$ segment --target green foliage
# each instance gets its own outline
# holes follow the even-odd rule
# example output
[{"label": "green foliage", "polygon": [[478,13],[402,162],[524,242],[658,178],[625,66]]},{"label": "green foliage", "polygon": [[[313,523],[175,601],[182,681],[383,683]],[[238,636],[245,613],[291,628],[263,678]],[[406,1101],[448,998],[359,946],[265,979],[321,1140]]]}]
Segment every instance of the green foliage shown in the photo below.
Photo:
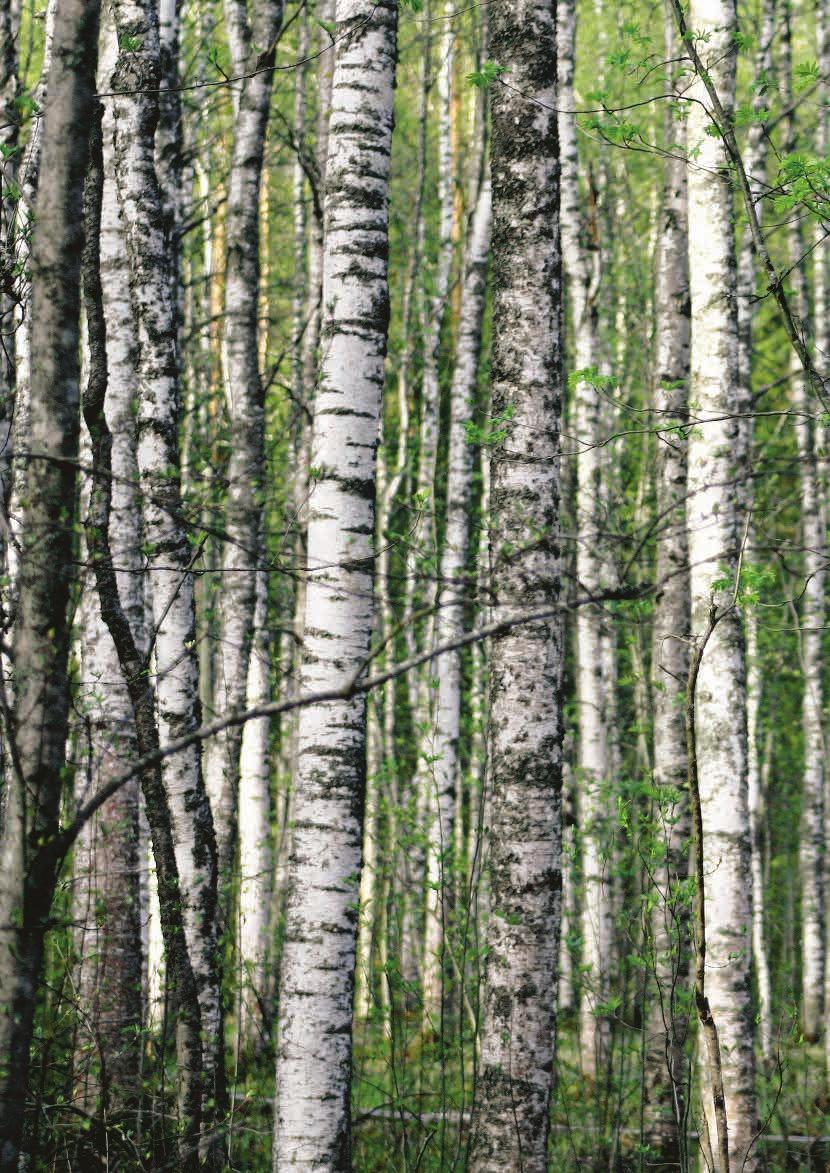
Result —
[{"label": "green foliage", "polygon": [[507,405],[502,412],[495,416],[489,418],[483,426],[477,424],[471,420],[465,421],[465,430],[468,442],[472,445],[483,446],[492,446],[504,442],[516,409],[511,405]]},{"label": "green foliage", "polygon": [[797,152],[783,157],[779,166],[778,184],[782,193],[775,198],[774,205],[775,214],[784,215],[801,205],[816,216],[823,217],[827,215],[828,197],[830,190],[830,160],[805,152]]},{"label": "green foliage", "polygon": [[499,78],[508,72],[507,68],[495,63],[488,59],[482,66],[480,70],[471,72],[467,76],[467,82],[472,86],[481,89],[487,89]]},{"label": "green foliage", "polygon": [[601,375],[597,366],[592,366],[569,372],[567,379],[568,390],[576,390],[581,382],[588,383],[599,391],[609,391],[614,389],[618,382],[615,376],[605,376]]}]

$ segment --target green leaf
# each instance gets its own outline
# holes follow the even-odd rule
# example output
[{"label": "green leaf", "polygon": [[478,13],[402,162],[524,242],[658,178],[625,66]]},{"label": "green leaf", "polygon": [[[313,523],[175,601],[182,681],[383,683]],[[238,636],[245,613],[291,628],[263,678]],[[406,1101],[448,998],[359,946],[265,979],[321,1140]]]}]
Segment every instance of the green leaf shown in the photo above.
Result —
[{"label": "green leaf", "polygon": [[467,80],[469,84],[480,89],[486,89],[501,76],[508,71],[507,67],[501,66],[489,60],[483,64],[481,71],[475,71],[467,75]]},{"label": "green leaf", "polygon": [[819,79],[820,75],[820,71],[817,63],[814,59],[796,65],[793,70],[794,88],[796,92],[800,92]]}]

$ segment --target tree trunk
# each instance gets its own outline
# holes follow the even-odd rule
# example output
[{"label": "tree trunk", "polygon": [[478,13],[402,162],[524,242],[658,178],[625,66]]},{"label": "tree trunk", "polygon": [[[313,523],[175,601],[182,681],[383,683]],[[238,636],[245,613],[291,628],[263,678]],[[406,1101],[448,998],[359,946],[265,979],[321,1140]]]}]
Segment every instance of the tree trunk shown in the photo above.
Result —
[{"label": "tree trunk", "polygon": [[[239,1029],[243,1044],[258,1049],[264,1036],[263,1009],[267,1006],[271,894],[273,869],[270,808],[270,722],[267,717],[246,722],[243,731],[240,758],[239,815],[239,844],[240,874],[238,951],[241,980],[241,1008]],[[246,708],[271,700],[270,644],[267,614],[267,574],[261,570],[257,573],[257,595],[254,622],[254,633],[248,672]]]},{"label": "tree trunk", "polygon": [[[218,616],[214,703],[218,716],[243,708],[245,700],[255,604],[256,579],[264,488],[264,390],[258,363],[258,317],[260,262],[260,194],[272,85],[275,41],[282,20],[283,0],[256,0],[249,20],[245,5],[236,0],[227,0],[226,13],[234,76],[248,75],[235,102],[234,144],[231,165],[226,226],[227,259],[223,345],[223,375],[230,428],[230,452],[221,581],[216,601]],[[220,879],[224,887],[229,881],[235,859],[241,728],[229,729],[210,740],[206,748],[205,775],[215,822]]]},{"label": "tree trunk", "polygon": [[[200,722],[191,547],[182,517],[178,442],[179,402],[176,312],[169,279],[171,262],[154,160],[153,137],[158,116],[159,38],[157,14],[152,0],[118,0],[114,6],[119,52],[111,83],[114,92],[116,176],[126,238],[134,316],[139,346],[138,381],[142,391],[137,406],[138,459],[144,538],[148,550],[146,582],[151,600],[157,684],[158,732],[162,745],[198,726]],[[194,745],[163,762],[164,787],[172,821],[187,946],[198,991],[202,1020],[205,1087],[203,1147],[211,1149],[218,1143],[213,1125],[225,1105],[224,1047],[216,933],[217,883],[214,827],[202,776],[200,746]]]},{"label": "tree trunk", "polygon": [[[491,585],[495,601],[494,617],[535,607],[557,607],[560,595],[559,512],[559,434],[562,397],[557,100],[556,11],[550,0],[500,1],[490,8],[492,58],[509,70],[510,86],[497,86],[492,93],[493,277],[493,416],[506,419],[503,438],[492,449]],[[490,764],[485,822],[489,828],[490,915],[478,1086],[472,1133],[470,1169],[480,1172],[522,1168],[528,1173],[545,1170],[554,1059],[555,1005],[561,887],[561,621],[554,613],[549,620],[524,625],[492,639],[490,669]]]},{"label": "tree trunk", "polygon": [[[11,439],[12,443],[11,464],[7,489],[9,500],[9,531],[7,535],[6,562],[9,584],[4,602],[7,628],[13,624],[16,614],[18,577],[22,536],[22,503],[27,481],[27,462],[24,454],[31,449],[31,429],[32,325],[30,244],[27,227],[34,214],[40,167],[43,133],[42,119],[34,119],[20,166],[20,196],[12,229],[15,246],[15,262],[22,268],[15,291],[14,342],[15,381]],[[49,0],[46,12],[43,60],[39,82],[34,97],[36,106],[43,110],[47,97],[47,86],[52,57],[57,0]],[[15,452],[21,454],[20,459],[15,459]]]},{"label": "tree trunk", "polygon": [[[582,903],[581,922],[583,982],[580,994],[580,1041],[582,1072],[593,1079],[604,1070],[610,1039],[609,1018],[595,1010],[610,997],[611,954],[613,945],[611,880],[605,860],[608,854],[607,789],[610,770],[606,715],[606,683],[603,676],[603,646],[607,638],[605,617],[601,607],[582,606],[576,620],[576,683],[579,727],[576,792],[582,854]],[[587,594],[597,593],[603,586],[601,487],[603,458],[598,446],[600,403],[596,382],[598,355],[596,307],[600,257],[588,219],[583,212],[579,186],[579,161],[576,134],[574,79],[576,8],[574,0],[565,0],[558,7],[559,89],[562,112],[559,117],[562,164],[562,248],[575,338],[573,427],[579,446],[577,457],[577,579]],[[595,218],[593,205],[588,213]]]},{"label": "tree trunk", "polygon": [[[389,316],[387,208],[395,74],[397,7],[394,1],[336,0],[337,29],[327,169],[321,377],[315,401],[312,458],[315,475],[309,503],[307,587],[303,687],[311,691],[345,683],[366,661],[373,624],[372,579],[375,462]],[[350,1168],[351,1031],[366,751],[366,707],[364,698],[303,708],[299,720],[296,788],[284,948],[281,971],[274,1121],[274,1168]]]},{"label": "tree trunk", "polygon": [[[801,894],[801,1004],[803,1033],[808,1042],[817,1042],[822,1030],[825,962],[824,823],[823,657],[822,648],[825,611],[826,545],[824,506],[819,487],[818,460],[819,434],[808,383],[798,356],[792,348],[789,356],[798,453],[804,586],[801,594],[800,635],[800,657],[804,686],[802,705],[802,728],[804,749],[799,846],[799,867]],[[808,312],[805,243],[799,217],[789,217],[787,228],[789,259],[788,280],[793,311],[806,337]],[[782,101],[786,109],[792,102],[792,4],[787,0],[782,24],[781,49]],[[790,157],[797,149],[795,117],[792,113],[786,120],[783,153]]]},{"label": "tree trunk", "polygon": [[[703,640],[713,605],[722,615],[706,646],[698,676],[695,721],[703,842],[704,901],[706,924],[706,993],[719,1038],[729,1139],[730,1173],[752,1173],[760,1162],[754,1140],[758,1128],[751,995],[751,922],[750,853],[747,787],[746,666],[741,616],[732,603],[742,538],[740,508],[742,471],[734,456],[739,445],[735,257],[732,198],[723,139],[710,135],[709,96],[699,76],[690,90],[687,142],[694,159],[688,174],[691,309],[693,326],[690,395],[695,425],[689,438],[687,515],[691,582],[693,636]],[[728,115],[733,110],[735,87],[735,7],[731,0],[703,4],[693,0],[689,26],[708,39],[701,44],[703,63]],[[705,1094],[705,1111],[713,1146],[717,1131],[712,1096]]]},{"label": "tree trunk", "polygon": [[[94,1118],[101,1112],[105,1129],[114,1125],[134,1135],[140,1094],[141,956],[139,913],[139,785],[136,777],[120,788],[84,827],[75,845],[73,894],[80,1031],[75,1057],[75,1081],[81,1108]],[[102,617],[92,575],[88,573],[80,604],[82,694],[75,706],[82,709],[88,747],[86,769],[75,778],[78,806],[127,768],[140,755],[129,693],[121,677],[118,655]],[[109,119],[102,129],[101,111],[90,125],[90,157],[85,196],[84,296],[91,355],[89,381],[98,383],[86,395],[104,394],[107,369],[101,362],[104,337],[103,269],[112,290],[112,267],[118,270],[121,256],[110,251],[124,241],[112,219],[117,213],[110,175],[108,223],[103,218],[105,153],[102,138],[113,129]],[[132,496],[129,516],[120,515],[118,566],[134,566],[141,545],[139,520],[134,493],[134,429],[126,415],[122,381],[118,413],[110,412],[109,428],[119,436],[111,461],[120,498]],[[122,583],[143,607],[141,578],[122,572]]]},{"label": "tree trunk", "polygon": [[[18,20],[13,9],[13,0],[0,0],[0,270],[5,274],[7,267],[12,265],[15,251],[15,202],[11,196],[18,172],[17,159],[19,133],[17,55]],[[11,479],[10,457],[15,385],[15,290],[5,287],[0,294],[0,566],[5,566],[5,548],[9,533],[9,518],[8,514]],[[5,617],[0,613],[0,622]]]},{"label": "tree trunk", "polygon": [[[657,542],[656,573],[657,590],[652,645],[654,781],[658,789],[651,881],[660,897],[654,902],[649,925],[656,989],[650,988],[646,1027],[646,1070],[644,1078],[647,1138],[662,1160],[679,1162],[685,1150],[685,1108],[687,1062],[684,1052],[689,1017],[676,998],[688,975],[689,945],[688,910],[681,887],[688,873],[687,847],[690,825],[686,782],[688,771],[683,699],[689,668],[690,601],[686,518],[687,432],[657,432],[656,479]],[[655,427],[669,429],[688,420],[690,329],[686,163],[680,153],[685,135],[685,124],[669,111],[665,120],[665,143],[676,144],[676,154],[666,161],[661,225],[657,245],[655,303],[656,356]],[[670,17],[667,22],[666,58],[671,61],[676,57],[677,45]]]},{"label": "tree trunk", "polygon": [[[752,603],[747,606],[747,674],[748,796],[750,827],[753,916],[753,959],[759,995],[759,1036],[764,1060],[771,1060],[771,982],[764,930],[764,908],[766,889],[762,876],[762,821],[763,801],[758,746],[758,721],[760,709],[761,674],[757,648],[758,618]],[[757,260],[751,233],[746,226],[738,255],[737,284],[739,403],[743,405],[739,425],[741,429],[741,459],[746,471],[743,489],[746,508],[751,509],[755,494],[753,468],[752,367],[753,313],[757,279]],[[748,130],[744,150],[745,170],[751,179],[753,195],[760,211],[766,173],[769,139],[762,116],[767,104],[767,79],[772,74],[776,0],[765,0],[762,11],[760,39],[755,68],[756,79],[753,108],[757,117]],[[749,550],[753,547],[753,528],[750,521],[746,543]]]},{"label": "tree trunk", "polygon": [[[461,298],[456,359],[450,394],[450,432],[448,457],[446,530],[440,559],[435,638],[437,645],[451,642],[464,633],[464,613],[470,585],[466,582],[472,512],[473,454],[469,432],[474,415],[487,284],[487,268],[490,244],[492,194],[489,177],[482,179],[470,231]],[[459,804],[461,784],[459,754],[462,707],[462,656],[459,648],[443,656],[433,670],[438,680],[434,729],[429,752],[432,759],[431,774],[430,848],[428,857],[424,981],[424,1008],[436,1020],[441,1015],[440,961],[452,890],[463,881],[463,854],[460,850]]]},{"label": "tree trunk", "polygon": [[99,10],[98,0],[65,0],[56,15],[55,49],[41,139],[50,166],[42,174],[37,200],[37,228],[32,241],[32,349],[39,359],[32,369],[29,449],[40,458],[28,460],[21,509],[22,546],[18,580],[20,605],[13,637],[14,717],[5,727],[13,768],[7,779],[0,849],[0,1170],[17,1171],[29,1070],[29,1050],[45,934],[55,882],[54,863],[45,849],[57,831],[67,736],[69,627],[66,607],[74,571],[72,542],[79,426],[79,334],[83,180],[87,159],[87,134],[94,92]]},{"label": "tree trunk", "polygon": [[[444,9],[442,31],[437,43],[439,236],[436,264],[428,288],[423,292],[422,333],[423,349],[421,461],[425,482],[417,487],[429,496],[429,503],[423,506],[426,517],[425,531],[418,552],[427,567],[427,597],[437,602],[441,586],[433,581],[437,544],[436,470],[440,413],[440,346],[443,321],[448,297],[453,255],[454,165],[452,142],[452,114],[455,37],[453,0],[449,0]],[[418,673],[418,709],[414,721],[426,723],[427,731],[419,756],[419,787],[425,787],[428,836],[426,868],[426,901],[423,955],[423,1004],[425,1019],[435,1024],[440,1022],[442,1001],[443,939],[452,898],[456,785],[455,776],[444,769],[437,714],[428,684],[434,666],[428,665]],[[433,612],[427,619],[425,639],[435,640],[440,621]]]}]

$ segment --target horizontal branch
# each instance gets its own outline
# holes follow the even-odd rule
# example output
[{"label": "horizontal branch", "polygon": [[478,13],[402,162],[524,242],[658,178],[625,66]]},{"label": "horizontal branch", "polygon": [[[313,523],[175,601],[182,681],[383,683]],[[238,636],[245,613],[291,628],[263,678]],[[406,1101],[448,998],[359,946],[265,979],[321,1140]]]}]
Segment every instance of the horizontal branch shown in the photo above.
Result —
[{"label": "horizontal branch", "polygon": [[435,647],[412,656],[372,676],[364,676],[369,662],[364,663],[343,685],[278,701],[267,702],[219,718],[187,733],[139,759],[127,770],[110,781],[79,809],[71,823],[40,850],[52,856],[49,862],[57,868],[87,822],[103,804],[133,778],[167,758],[233,727],[240,727],[252,720],[272,717],[312,705],[351,699],[369,692],[445,654],[506,633],[517,627],[554,619],[564,610],[586,605],[637,599],[647,594],[651,587],[647,584],[634,587],[624,587],[578,598],[569,604],[558,604],[512,615],[464,633]]}]

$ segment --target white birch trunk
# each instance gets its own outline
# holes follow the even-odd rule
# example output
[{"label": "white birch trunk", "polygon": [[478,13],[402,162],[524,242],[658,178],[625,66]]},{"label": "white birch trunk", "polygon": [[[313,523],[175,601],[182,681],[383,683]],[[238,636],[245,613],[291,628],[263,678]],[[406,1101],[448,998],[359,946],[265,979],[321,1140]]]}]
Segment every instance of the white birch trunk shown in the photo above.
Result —
[{"label": "white birch trunk", "polygon": [[[200,719],[191,550],[181,511],[178,433],[179,410],[176,313],[169,280],[170,264],[154,158],[152,132],[158,109],[159,39],[156,9],[144,0],[118,0],[114,7],[119,50],[110,88],[120,93],[114,101],[116,176],[126,241],[139,354],[138,379],[141,391],[137,407],[138,462],[144,535],[148,550],[146,583],[151,597],[156,670],[159,738],[162,745],[198,726]],[[214,827],[202,777],[200,748],[196,745],[164,760],[163,778],[172,824],[186,941],[201,1008],[205,1082],[204,1145],[213,1146],[212,1123],[225,1104],[224,1048],[216,931],[217,881]]]},{"label": "white birch trunk", "polygon": [[771,977],[766,945],[764,906],[764,895],[766,888],[763,872],[763,845],[765,798],[759,747],[759,721],[762,686],[762,674],[758,645],[758,622],[755,608],[751,608],[747,618],[747,720],[748,742],[748,799],[751,843],[752,913],[753,958],[758,992],[758,1033],[762,1058],[767,1065],[773,1061],[771,1009]]},{"label": "white birch trunk", "polygon": [[[819,426],[813,418],[813,407],[807,380],[796,352],[791,349],[789,357],[798,458],[804,586],[801,593],[800,636],[800,658],[803,677],[802,726],[804,751],[799,844],[799,865],[801,896],[801,996],[802,1029],[808,1042],[817,1042],[822,1030],[825,968],[824,817],[823,663],[822,642],[825,615],[826,543],[824,502],[820,493],[818,472]],[[803,233],[798,216],[789,218],[787,228],[791,305],[797,321],[805,328],[808,310]],[[781,42],[782,101],[786,107],[792,102],[792,4],[785,5]],[[787,118],[783,151],[790,156],[798,149],[794,114]]]},{"label": "white birch trunk", "polygon": [[[650,930],[656,988],[647,987],[645,1099],[648,1141],[664,1160],[679,1161],[685,1149],[684,1120],[687,1063],[684,1052],[689,1016],[679,1007],[676,992],[687,976],[690,946],[688,909],[679,890],[688,873],[687,846],[691,829],[687,793],[688,769],[684,700],[689,669],[690,595],[686,522],[687,434],[671,431],[657,434],[656,473],[656,506],[658,521],[656,568],[657,589],[652,646],[654,780],[659,794],[654,831],[656,856],[654,878],[659,894],[651,915]],[[688,420],[690,330],[686,164],[680,153],[685,139],[685,124],[670,112],[665,119],[666,141],[677,154],[666,161],[660,229],[657,242],[655,302],[656,356],[655,427],[668,428]],[[673,61],[678,44],[671,21],[667,23],[666,58]]]},{"label": "white birch trunk", "polygon": [[[752,916],[747,771],[746,686],[745,648],[740,614],[731,606],[741,542],[740,482],[743,471],[734,460],[739,446],[736,293],[732,193],[726,174],[726,154],[721,139],[710,135],[709,100],[702,79],[696,78],[690,93],[687,142],[692,158],[688,178],[692,343],[690,411],[694,425],[689,438],[687,514],[691,573],[692,629],[698,640],[704,636],[712,606],[728,609],[708,641],[700,668],[696,693],[697,762],[703,825],[703,855],[706,928],[706,991],[719,1037],[728,1125],[731,1173],[752,1173],[760,1163],[755,1138],[758,1126],[751,993],[751,926]],[[735,88],[735,8],[732,0],[693,0],[689,20],[696,34],[708,39],[696,42],[728,116],[733,111]],[[703,1095],[710,1137],[717,1136],[711,1094]]]},{"label": "white birch trunk", "polygon": [[[77,911],[78,998],[91,1033],[78,1077],[82,1080],[82,1106],[93,1115],[99,1095],[106,1111],[124,1114],[138,1109],[140,1041],[137,1031],[142,1021],[142,954],[140,918],[140,887],[147,882],[142,867],[139,827],[139,785],[137,777],[122,787],[84,828],[75,847],[73,903]],[[114,181],[112,112],[105,109],[102,127],[103,185],[99,241],[102,308],[107,332],[107,381],[105,412],[111,436],[111,546],[121,602],[139,647],[146,651],[142,574],[142,539],[137,484],[135,417],[132,410],[137,358],[123,234]],[[139,755],[133,710],[113,641],[102,617],[94,579],[89,574],[81,598],[79,619],[83,686],[90,731],[90,776],[92,793],[129,767]],[[98,77],[108,77],[115,60],[115,35],[107,35]],[[97,1057],[89,1053],[101,1045],[100,1077],[95,1075]],[[91,797],[85,780],[79,803]],[[122,1116],[121,1123],[132,1129],[136,1121]]]},{"label": "white birch trunk", "polygon": [[[243,731],[240,755],[239,805],[239,848],[240,870],[238,952],[242,986],[239,1030],[244,1044],[256,1048],[262,1041],[262,1007],[267,997],[271,924],[270,919],[273,860],[270,809],[270,722],[267,717],[246,722]],[[261,569],[257,575],[257,591],[253,640],[248,670],[246,708],[271,700],[270,645],[267,618],[267,576]]]},{"label": "white birch trunk", "polygon": [[[830,248],[826,239],[826,225],[818,223],[816,227],[817,242],[814,255],[813,305],[815,329],[815,346],[816,360],[819,370],[826,370],[830,359]],[[816,7],[817,58],[822,85],[815,149],[819,157],[824,157],[830,149],[830,105],[827,100],[828,79],[830,75],[830,14],[826,0],[821,0]],[[830,771],[824,763],[824,924],[825,934],[824,1001],[825,1015],[830,1005],[830,914],[828,910],[828,894],[830,890],[830,851],[826,848],[830,840]],[[825,424],[818,437],[819,469],[825,527],[827,522],[828,457],[830,430]],[[824,1036],[825,1068],[830,1079],[830,1031],[825,1024]]]},{"label": "white birch trunk", "polygon": [[[764,929],[764,911],[766,888],[763,878],[762,842],[763,838],[763,791],[758,750],[758,719],[760,708],[761,677],[757,646],[757,615],[751,603],[747,609],[747,677],[748,793],[751,851],[753,947],[753,960],[759,996],[759,1037],[763,1059],[771,1060],[771,981]],[[742,487],[746,508],[751,509],[754,498],[753,466],[752,371],[753,312],[757,278],[757,260],[749,228],[745,227],[738,258],[737,283],[739,402],[742,406],[739,424],[741,431],[740,459],[748,474]],[[776,0],[765,0],[762,11],[759,44],[755,67],[756,81],[753,105],[757,118],[749,128],[744,148],[744,163],[757,207],[760,213],[767,167],[768,139],[761,116],[767,105],[765,78],[770,77],[773,61],[773,42],[776,30]],[[747,549],[753,549],[751,522],[747,535]]]},{"label": "white birch trunk", "polygon": [[[464,582],[469,548],[472,495],[473,455],[467,426],[472,422],[480,352],[490,238],[492,197],[489,178],[484,180],[476,203],[463,282],[456,360],[450,394],[450,430],[447,477],[447,518],[444,544],[440,561],[435,638],[438,645],[450,642],[463,633],[466,590]],[[456,823],[459,792],[459,745],[461,714],[461,652],[456,650],[440,658],[434,671],[438,679],[437,700],[432,746],[430,834],[427,869],[427,894],[424,957],[424,1012],[433,1016],[440,1014],[442,938],[454,881],[452,872],[445,875],[445,864],[455,858]]]},{"label": "white birch trunk", "polygon": [[[490,6],[492,56],[510,71],[511,86],[495,88],[492,95],[493,283],[494,292],[492,378],[494,416],[508,415],[504,438],[491,452],[491,581],[495,618],[534,607],[557,607],[560,595],[559,514],[559,433],[562,404],[561,312],[555,8],[548,0],[500,1]],[[490,909],[478,1087],[472,1129],[470,1169],[478,1173],[515,1168],[537,1173],[547,1170],[547,1143],[554,1062],[555,1005],[561,887],[561,619],[555,614],[548,620],[520,626],[492,639],[490,666],[490,743],[486,819],[489,830]]]},{"label": "white birch trunk", "polygon": [[[423,295],[422,332],[424,358],[421,397],[421,432],[417,490],[423,511],[424,524],[416,554],[410,561],[408,586],[411,606],[418,592],[417,559],[431,567],[437,552],[435,484],[440,408],[439,366],[441,330],[448,295],[453,249],[454,163],[452,136],[452,93],[455,40],[452,2],[443,5],[441,34],[437,42],[439,240],[435,270]],[[434,667],[429,665],[415,674],[415,722],[427,728],[419,754],[416,786],[422,797],[427,829],[425,923],[422,978],[425,1019],[435,1024],[440,1018],[442,994],[443,940],[452,887],[451,859],[454,834],[455,798],[454,779],[448,787],[446,774],[442,773],[433,694],[428,686]],[[424,627],[424,644],[428,646],[437,636],[436,616],[431,612]],[[437,589],[428,571],[421,601],[427,604],[437,599]],[[409,622],[410,648],[414,650],[416,623]],[[422,215],[421,228],[423,234],[426,224]]]},{"label": "white birch trunk", "polygon": [[[234,75],[248,75],[235,102],[234,144],[229,184],[227,219],[227,266],[225,290],[225,320],[222,350],[223,376],[232,441],[228,470],[228,492],[224,525],[226,536],[222,551],[222,587],[217,596],[218,634],[215,660],[214,707],[220,716],[244,706],[253,624],[264,474],[264,390],[258,363],[258,317],[260,262],[260,195],[273,74],[261,65],[273,63],[276,36],[282,20],[283,0],[256,0],[249,19],[246,7],[235,0],[227,0],[226,17],[233,54]],[[235,859],[241,729],[229,729],[208,741],[205,759],[205,778],[215,822],[220,881],[226,885]]]},{"label": "white birch trunk", "polygon": [[[610,993],[611,954],[613,945],[611,879],[606,859],[608,842],[606,821],[609,762],[603,670],[604,617],[600,607],[580,607],[576,622],[576,681],[579,727],[576,786],[583,883],[581,922],[583,985],[580,995],[580,1043],[582,1071],[592,1077],[603,1070],[610,1039],[608,1018],[595,1012],[598,1004],[606,1002]],[[558,8],[559,128],[562,168],[562,255],[568,283],[575,341],[574,370],[585,371],[596,367],[598,358],[595,299],[599,254],[583,245],[584,222],[579,187],[579,160],[576,135],[574,72],[576,9],[574,0],[566,0]],[[577,578],[585,593],[595,593],[603,588],[599,509],[601,498],[602,454],[598,448],[600,401],[590,376],[577,380],[572,423],[579,447],[577,459]]]},{"label": "white birch trunk", "polygon": [[[397,8],[392,0],[370,5],[363,0],[337,0],[337,37],[330,118],[323,290],[323,359],[314,412],[312,463],[318,469],[309,503],[304,689],[311,691],[344,685],[361,666],[369,650],[373,621],[374,474],[389,314],[387,208],[395,73]],[[351,1032],[366,749],[366,706],[364,697],[303,708],[299,719],[297,773],[278,1024],[273,1168],[346,1169],[350,1167]]]}]

